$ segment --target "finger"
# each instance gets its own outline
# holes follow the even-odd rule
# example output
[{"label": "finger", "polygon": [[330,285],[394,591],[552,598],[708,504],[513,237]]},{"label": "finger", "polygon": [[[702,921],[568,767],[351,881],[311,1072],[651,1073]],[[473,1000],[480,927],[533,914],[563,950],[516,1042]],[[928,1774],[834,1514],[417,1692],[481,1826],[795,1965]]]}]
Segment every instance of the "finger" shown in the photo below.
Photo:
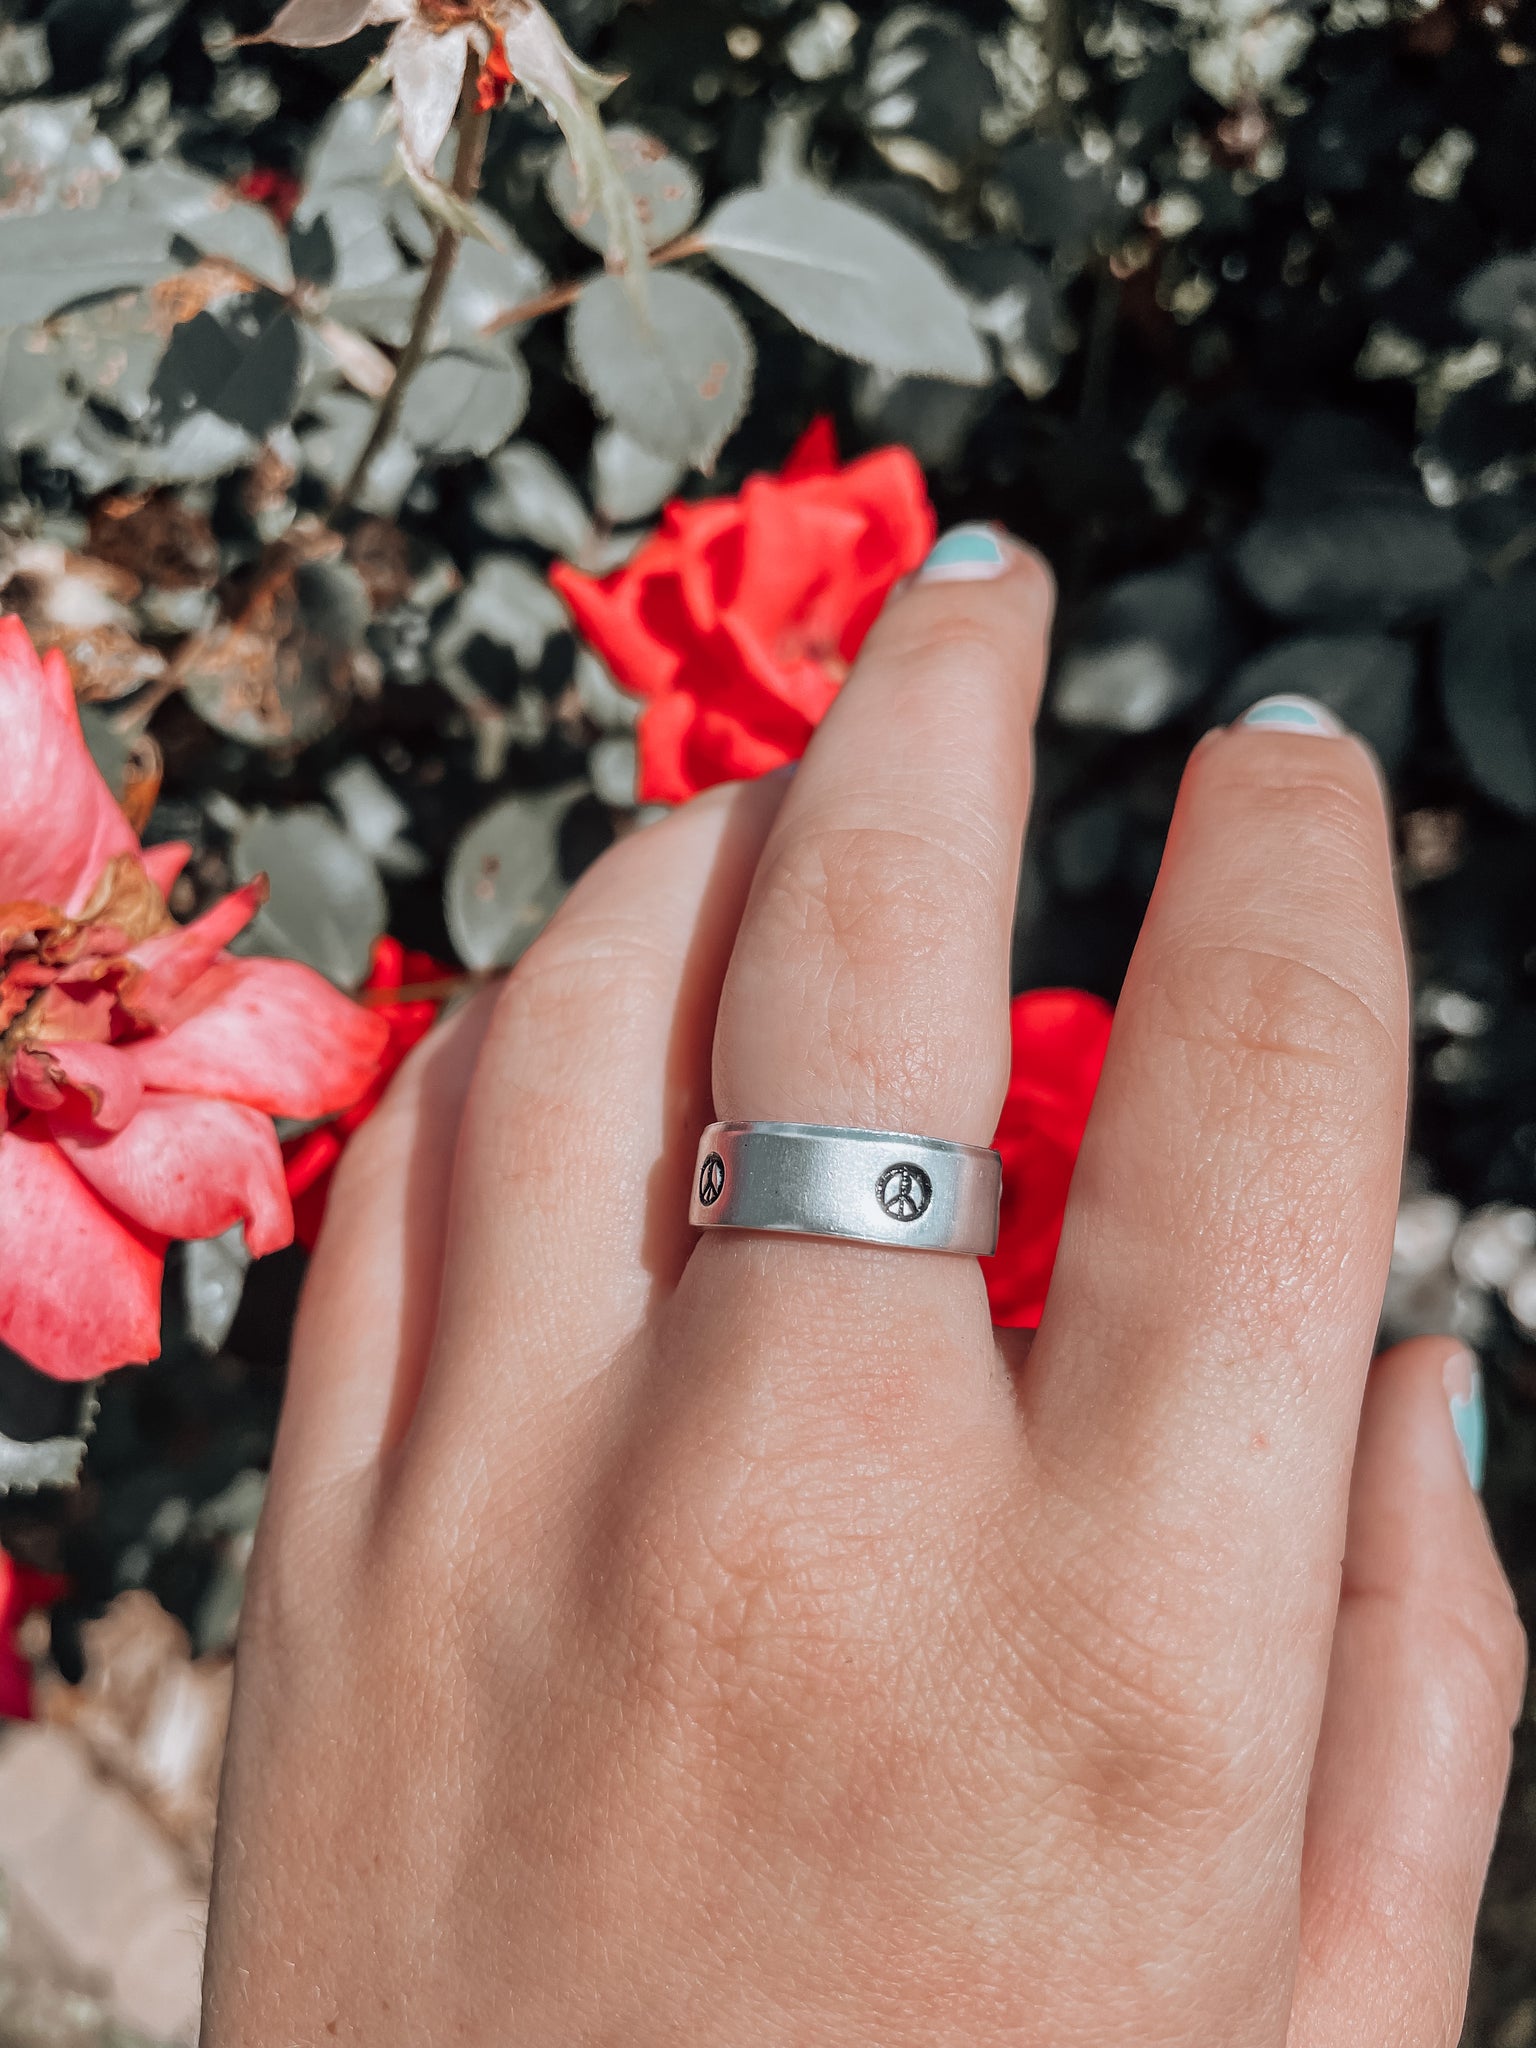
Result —
[{"label": "finger", "polygon": [[1034,1452],[1122,1516],[1196,1532],[1195,1554],[1224,1560],[1200,1588],[1216,1640],[1304,1640],[1290,1698],[1304,1726],[1315,1727],[1332,1611],[1323,1593],[1342,1541],[1350,1459],[1390,1252],[1404,1132],[1408,1041],[1406,975],[1383,800],[1371,757],[1329,719],[1306,730],[1245,722],[1202,743],[1189,763],[1145,926],[1126,978],[1101,1082],[1074,1178],[1052,1288],[1025,1381],[1025,1420]]},{"label": "finger", "polygon": [[985,1145],[990,1141],[1006,1083],[1009,938],[1029,789],[1031,731],[1042,679],[1051,596],[1049,573],[1035,556],[984,528],[961,528],[941,541],[907,592],[889,605],[809,750],[763,854],[722,994],[714,1057],[714,1107],[719,1118],[804,1121],[906,1131]]},{"label": "finger", "polygon": [[1509,1768],[1509,1732],[1520,1710],[1525,1668],[1524,1638],[1463,1461],[1451,1402],[1469,1423],[1481,1407],[1472,1360],[1451,1340],[1425,1339],[1400,1346],[1376,1363],[1366,1393],[1353,1476],[1340,1603],[1321,1736],[1312,1774],[1303,1863],[1301,1952],[1288,2048],[1356,2048],[1365,2041],[1392,2042],[1395,2048],[1452,2048],[1460,2033],[1477,1908]]},{"label": "finger", "polygon": [[[988,528],[961,528],[941,541],[908,590],[889,604],[806,755],[761,859],[722,993],[713,1052],[716,1116],[872,1128],[988,1144],[1007,1082],[1009,944],[1052,597],[1050,574],[1036,557]],[[676,1302],[693,1341],[659,1398],[686,1431],[756,1432],[764,1370],[771,1372],[782,1448],[790,1464],[840,1416],[904,1413],[909,1429],[939,1442],[970,1428],[1003,1388],[978,1262],[860,1244],[724,1230],[703,1232]]]},{"label": "finger", "polygon": [[297,1483],[301,1471],[323,1489],[371,1465],[408,1419],[431,1340],[440,1285],[453,1157],[469,1083],[493,1007],[486,991],[448,1017],[408,1055],[373,1115],[352,1138],[336,1170],[295,1327],[275,1470],[280,1483]]},{"label": "finger", "polygon": [[699,1133],[709,1118],[709,1054],[720,982],[756,861],[785,787],[782,776],[718,789],[620,845],[591,868],[501,990],[472,1083],[455,1177],[437,1337],[416,1424],[424,1458],[477,1456],[488,1429],[536,1463],[545,1441],[537,1424],[621,1350],[657,1297],[673,1287],[691,1246],[687,1195]]}]

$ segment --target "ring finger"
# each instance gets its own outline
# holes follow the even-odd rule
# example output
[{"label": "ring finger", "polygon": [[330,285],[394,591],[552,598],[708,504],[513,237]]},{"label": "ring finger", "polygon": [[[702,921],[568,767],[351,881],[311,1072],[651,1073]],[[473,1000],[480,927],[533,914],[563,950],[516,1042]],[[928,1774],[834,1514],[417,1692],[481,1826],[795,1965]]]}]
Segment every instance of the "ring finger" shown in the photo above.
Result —
[{"label": "ring finger", "polygon": [[[1007,1080],[1009,941],[1030,785],[1031,735],[1043,677],[1053,587],[1039,559],[991,529],[970,526],[942,539],[907,591],[888,606],[792,783],[759,864],[722,992],[714,1049],[715,1116],[895,1131],[980,1146],[990,1143]],[[841,1363],[829,1379],[815,1363],[815,1347],[794,1347],[797,1367],[825,1390],[856,1388],[846,1331],[866,1303],[882,1322],[939,1319],[932,1338],[951,1338],[983,1377],[994,1363],[984,1291],[976,1262],[806,1237],[764,1237],[726,1229],[705,1233],[688,1272],[681,1303],[727,1319],[702,1355],[742,1359],[749,1378],[759,1373],[744,1337],[782,1324],[785,1300],[837,1298]],[[862,1348],[871,1360],[890,1357],[880,1342]],[[953,1381],[937,1398],[971,1397]]]}]

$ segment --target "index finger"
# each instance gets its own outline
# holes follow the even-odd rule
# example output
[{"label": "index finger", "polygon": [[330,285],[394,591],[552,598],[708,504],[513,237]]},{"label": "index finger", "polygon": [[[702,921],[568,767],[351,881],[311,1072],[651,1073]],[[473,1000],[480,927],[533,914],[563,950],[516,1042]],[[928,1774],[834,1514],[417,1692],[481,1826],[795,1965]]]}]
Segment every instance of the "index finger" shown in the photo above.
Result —
[{"label": "index finger", "polygon": [[1023,1390],[1031,1445],[1045,1463],[1097,1467],[1089,1491],[1143,1526],[1149,1558],[1166,1553],[1169,1528],[1192,1535],[1215,1625],[1235,1641],[1315,1645],[1307,1684],[1321,1689],[1344,1531],[1351,1457],[1390,1255],[1404,1138],[1409,1040],[1406,970],[1382,787],[1368,751],[1305,700],[1273,700],[1198,748],[1186,772],[1156,890],[1124,986],[1101,1084],[1074,1179],[1052,1290]]}]

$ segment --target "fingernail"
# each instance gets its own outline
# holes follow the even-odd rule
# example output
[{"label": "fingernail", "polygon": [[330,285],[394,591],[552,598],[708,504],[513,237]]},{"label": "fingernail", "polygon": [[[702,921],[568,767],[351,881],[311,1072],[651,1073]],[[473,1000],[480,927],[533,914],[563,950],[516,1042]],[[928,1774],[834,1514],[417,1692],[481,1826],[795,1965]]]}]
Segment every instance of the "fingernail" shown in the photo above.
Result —
[{"label": "fingernail", "polygon": [[954,583],[993,580],[1006,572],[1010,558],[1004,544],[995,530],[983,523],[955,526],[940,538],[917,572],[914,580],[919,583]]},{"label": "fingernail", "polygon": [[1443,1379],[1452,1421],[1469,1481],[1476,1491],[1481,1491],[1486,1461],[1486,1414],[1480,1370],[1471,1353],[1462,1349],[1450,1356],[1443,1369]]},{"label": "fingernail", "polygon": [[1244,713],[1240,722],[1250,728],[1301,735],[1339,737],[1345,733],[1346,727],[1329,709],[1312,699],[1299,695],[1277,695],[1260,700]]}]

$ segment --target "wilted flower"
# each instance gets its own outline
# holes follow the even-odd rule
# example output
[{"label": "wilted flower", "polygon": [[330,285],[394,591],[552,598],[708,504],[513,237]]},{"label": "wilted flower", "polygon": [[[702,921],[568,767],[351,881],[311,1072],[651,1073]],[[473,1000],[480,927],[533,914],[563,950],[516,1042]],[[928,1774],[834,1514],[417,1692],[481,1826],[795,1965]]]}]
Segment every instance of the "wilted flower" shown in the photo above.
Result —
[{"label": "wilted flower", "polygon": [[483,113],[500,104],[512,82],[521,84],[559,125],[569,146],[583,199],[604,212],[613,242],[609,256],[625,270],[643,271],[646,255],[632,199],[615,164],[595,109],[619,81],[578,59],[539,0],[287,0],[262,39],[308,49],[336,44],[370,26],[393,25],[386,50],[359,82],[358,91],[389,83],[399,125],[401,161],[425,205],[459,227],[473,225],[461,202],[435,179],[435,159],[454,121],[469,65],[475,65],[476,104]]},{"label": "wilted flower", "polygon": [[1003,1160],[1003,1199],[998,1251],[983,1267],[994,1324],[1034,1328],[1039,1322],[1058,1247],[1069,1186],[1107,1048],[1113,1011],[1101,998],[1072,988],[1029,991],[1014,998],[1011,1012],[1012,1066],[1008,1091],[994,1144]]},{"label": "wilted flower", "polygon": [[142,849],[87,752],[63,658],[39,660],[18,620],[0,622],[0,1101],[0,1340],[55,1379],[80,1379],[158,1354],[161,1275],[168,1240],[216,1236],[243,1220],[252,1252],[270,1252],[291,1240],[292,1218],[272,1116],[323,1117],[354,1101],[374,1075],[387,1027],[299,963],[230,956],[224,949],[253,916],[266,892],[260,878],[227,896],[186,927],[173,922],[164,899],[190,849],[180,843]]},{"label": "wilted flower", "polygon": [[638,727],[639,795],[643,801],[678,802],[721,781],[764,774],[798,757],[833,701],[870,626],[898,578],[916,568],[932,544],[936,524],[921,469],[909,451],[893,446],[840,466],[830,424],[821,419],[803,437],[778,476],[753,476],[737,496],[668,504],[657,531],[622,569],[600,580],[558,563],[549,577],[582,631],[623,687],[647,699]]}]

